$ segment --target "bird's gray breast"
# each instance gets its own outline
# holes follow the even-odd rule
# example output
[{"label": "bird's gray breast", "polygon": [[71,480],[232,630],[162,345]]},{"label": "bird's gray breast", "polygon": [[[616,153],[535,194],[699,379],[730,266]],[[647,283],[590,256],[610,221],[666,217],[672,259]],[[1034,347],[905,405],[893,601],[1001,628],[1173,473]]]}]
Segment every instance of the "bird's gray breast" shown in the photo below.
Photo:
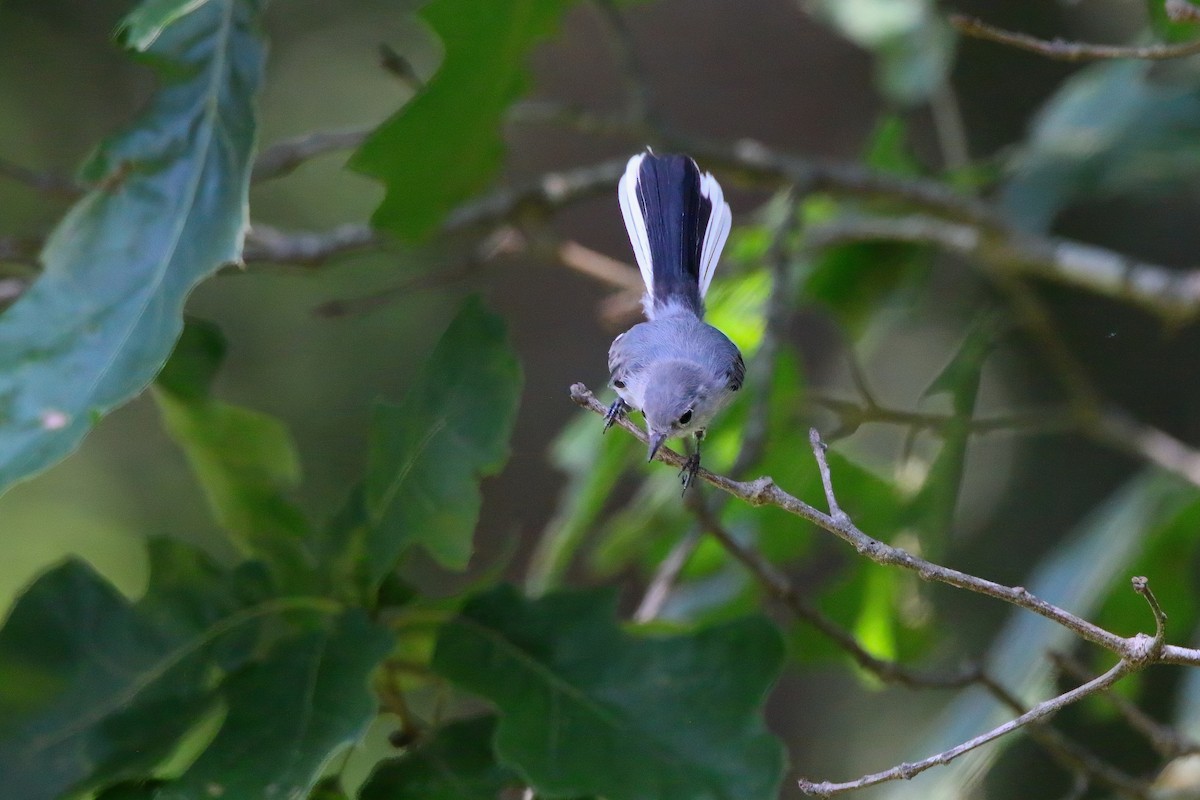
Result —
[{"label": "bird's gray breast", "polygon": [[621,398],[634,409],[643,410],[650,366],[666,361],[686,361],[697,365],[716,380],[723,380],[726,373],[734,391],[740,385],[743,368],[740,354],[736,346],[720,331],[690,314],[663,318],[637,324],[614,340],[609,351],[610,382]]}]

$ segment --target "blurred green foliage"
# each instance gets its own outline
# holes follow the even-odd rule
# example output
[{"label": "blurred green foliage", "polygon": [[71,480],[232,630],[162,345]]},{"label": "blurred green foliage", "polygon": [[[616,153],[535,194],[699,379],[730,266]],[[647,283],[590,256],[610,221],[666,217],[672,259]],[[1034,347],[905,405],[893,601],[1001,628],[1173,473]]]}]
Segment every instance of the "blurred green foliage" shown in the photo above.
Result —
[{"label": "blurred green foliage", "polygon": [[[64,458],[102,417],[154,384],[120,435],[173,441],[218,534],[208,539],[177,527],[114,534],[102,511],[108,483],[84,497],[50,499],[5,518],[0,540],[5,582],[40,572],[26,587],[0,585],[8,611],[0,631],[0,770],[5,796],[36,800],[497,798],[529,788],[539,797],[771,799],[782,791],[788,741],[801,761],[809,742],[787,726],[808,725],[853,765],[859,752],[913,758],[967,739],[997,719],[997,702],[971,691],[889,738],[884,714],[828,725],[813,716],[853,689],[889,703],[879,676],[860,668],[797,714],[796,687],[846,670],[846,648],[775,608],[777,592],[704,532],[671,471],[645,465],[639,443],[582,412],[555,433],[548,455],[563,482],[534,542],[505,527],[486,491],[505,478],[523,403],[542,410],[517,351],[523,324],[510,325],[477,295],[416,293],[515,248],[540,256],[560,245],[543,217],[520,206],[495,230],[436,235],[455,209],[504,184],[508,114],[530,85],[528,59],[583,7],[563,0],[431,0],[420,12],[366,4],[356,12],[395,25],[407,69],[390,96],[401,107],[367,133],[348,166],[383,185],[371,222],[384,241],[387,265],[352,264],[317,287],[278,273],[208,282],[187,310],[211,309],[215,282],[228,291],[221,324],[183,314],[196,284],[240,259],[250,213],[287,216],[288,195],[250,186],[258,106],[288,105],[287,134],[306,133],[305,79],[316,68],[337,72],[346,95],[366,88],[340,59],[285,59],[264,81],[265,10],[259,0],[145,0],[125,16],[114,37],[129,61],[151,65],[159,81],[146,110],[97,149],[66,198],[35,268],[13,259],[25,290],[0,316],[0,485],[12,486]],[[906,220],[914,193],[859,190],[771,196],[757,214],[740,214],[721,275],[707,298],[709,318],[738,344],[751,366],[748,393],[708,431],[705,466],[765,475],[810,502],[825,496],[807,428],[822,427],[839,502],[861,529],[886,542],[947,563],[1010,549],[978,573],[1014,582],[1121,635],[1148,628],[1148,614],[1125,580],[1145,573],[1171,615],[1173,641],[1195,636],[1197,486],[1139,465],[1090,493],[1093,511],[1046,542],[1006,529],[991,550],[973,538],[1001,502],[978,499],[980,474],[992,498],[1006,490],[1012,451],[992,460],[979,423],[1024,408],[1009,367],[1036,364],[1037,331],[1015,335],[1032,300],[947,261],[927,242],[852,238],[815,248],[809,232],[874,215]],[[921,0],[807,2],[814,18],[870,55],[883,110],[856,157],[868,178],[960,191],[964,205],[994,191],[1005,224],[1040,232],[1097,198],[1157,197],[1195,182],[1196,63],[1114,62],[1083,68],[1055,86],[1017,147],[952,172],[929,166],[913,109],[946,102],[960,47],[938,4]],[[915,576],[861,559],[795,516],[720,498],[709,509],[731,539],[762,557],[828,620],[875,657],[943,669],[976,652],[1017,698],[1032,703],[1054,689],[1045,651],[1073,646],[1069,631],[1027,614],[975,619]],[[892,792],[947,798],[970,792],[1006,754],[1001,747]],[[627,604],[612,586],[645,587],[682,553],[668,596],[652,625],[623,623]],[[1151,679],[1127,682],[1126,695],[1167,709],[1183,729],[1195,729],[1200,685],[1191,675],[1171,698]],[[332,299],[326,314],[396,302],[391,315],[327,321],[316,336],[281,314]],[[358,183],[328,192],[339,223],[363,219],[378,197]],[[1169,20],[1160,0],[1139,23],[1167,42],[1197,36],[1195,24]],[[541,279],[514,268],[503,275],[553,315],[560,310]],[[253,391],[229,377],[238,346],[261,347]],[[312,395],[315,420],[282,418],[276,396]],[[303,191],[321,194],[333,165],[320,159],[295,177]],[[138,491],[152,498],[173,472],[152,462]],[[635,71],[637,37],[615,26],[623,66]],[[544,349],[560,359],[579,331],[559,325]],[[355,447],[310,444],[362,421]],[[354,380],[366,387],[347,409],[328,386]],[[1078,402],[1052,373],[1044,405]],[[248,344],[251,320],[276,313],[264,343]],[[503,484],[519,506],[541,496],[516,481]],[[584,128],[597,122],[568,106],[557,116]],[[894,348],[920,344],[930,351],[897,361]],[[611,20],[629,9],[602,1],[598,17]],[[624,120],[641,147],[648,121]],[[25,529],[54,531],[48,542],[22,540]],[[1042,457],[1068,439],[1055,429]],[[1112,720],[1091,706],[1079,718]],[[524,594],[500,579],[523,577]]]}]

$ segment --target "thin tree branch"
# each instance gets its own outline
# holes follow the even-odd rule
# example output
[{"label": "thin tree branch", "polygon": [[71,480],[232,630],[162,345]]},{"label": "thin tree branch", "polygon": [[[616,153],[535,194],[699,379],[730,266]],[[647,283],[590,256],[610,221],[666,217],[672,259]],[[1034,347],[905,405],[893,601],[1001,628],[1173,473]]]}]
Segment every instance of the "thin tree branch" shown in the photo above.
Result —
[{"label": "thin tree branch", "polygon": [[1196,22],[1200,21],[1200,7],[1194,5],[1186,0],[1166,0],[1164,7],[1165,15],[1173,22]]},{"label": "thin tree branch", "polygon": [[838,783],[826,781],[817,783],[802,779],[798,780],[800,789],[810,795],[826,797],[895,780],[907,780],[935,766],[943,765],[966,753],[978,748],[1028,724],[1042,720],[1080,699],[1105,690],[1136,669],[1132,662],[1122,659],[1105,673],[1069,691],[1034,706],[1027,712],[961,744],[922,760],[900,764],[887,770],[866,775],[852,781]]},{"label": "thin tree branch", "polygon": [[255,223],[248,234],[243,251],[243,258],[246,263],[257,263],[270,262],[295,264],[307,266],[318,266],[335,257],[365,250],[375,249],[383,244],[384,239],[369,226],[357,224],[342,225],[325,232],[284,232],[271,226]]},{"label": "thin tree branch", "polygon": [[929,105],[935,131],[945,167],[952,169],[960,169],[970,164],[969,143],[958,100],[952,84],[948,78],[944,78],[937,85],[930,96]]},{"label": "thin tree branch", "polygon": [[11,180],[43,193],[67,199],[75,199],[83,192],[84,188],[71,178],[53,173],[36,171],[0,158],[0,176]]},{"label": "thin tree branch", "polygon": [[[852,781],[837,783],[827,781],[816,783],[803,779],[799,781],[800,789],[809,794],[825,797],[894,780],[909,779],[934,766],[941,765],[1024,726],[1041,721],[1065,707],[1083,698],[1104,691],[1126,676],[1158,661],[1165,643],[1165,615],[1143,576],[1131,579],[1134,590],[1145,598],[1153,613],[1156,631],[1153,636],[1139,634],[1126,641],[1131,644],[1117,664],[1101,675],[1053,698],[1042,702],[1017,717],[965,742],[928,758],[915,762],[903,763],[887,770],[866,775]],[[823,450],[819,448],[819,438],[814,436],[814,452],[819,462],[824,460]]]},{"label": "thin tree branch", "polygon": [[307,161],[330,152],[357,148],[371,132],[369,128],[358,128],[336,131],[316,131],[277,142],[263,149],[258,155],[254,163],[251,180],[256,183],[288,175]]},{"label": "thin tree branch", "polygon": [[[1022,703],[978,666],[969,666],[955,673],[939,674],[920,672],[897,662],[876,657],[865,648],[854,635],[827,617],[801,595],[782,572],[751,547],[740,542],[722,525],[712,509],[695,494],[688,497],[688,505],[708,533],[748,570],[768,593],[779,601],[799,620],[811,626],[831,641],[861,668],[886,683],[901,685],[913,689],[954,689],[978,684],[1019,715],[1027,712]],[[1104,785],[1125,796],[1142,800],[1147,797],[1146,784],[1104,762],[1047,724],[1037,722],[1030,729],[1028,734],[1065,768]]]},{"label": "thin tree branch", "polygon": [[[751,481],[735,481],[702,468],[698,475],[710,484],[752,505],[773,505],[809,521],[849,542],[859,553],[880,564],[898,566],[915,572],[925,580],[934,580],[1009,602],[1052,620],[1120,656],[1117,664],[1103,675],[1037,705],[1016,718],[955,747],[918,762],[907,763],[845,783],[800,781],[800,788],[811,794],[827,796],[892,780],[909,778],[934,766],[945,763],[1025,725],[1038,722],[1079,699],[1104,690],[1126,675],[1157,663],[1176,663],[1200,666],[1200,650],[1165,644],[1165,616],[1144,579],[1135,579],[1133,588],[1147,600],[1155,617],[1155,634],[1123,638],[1031,594],[1022,587],[1009,587],[933,563],[867,536],[841,511],[833,489],[823,443],[814,430],[810,439],[833,514],[825,514],[779,488],[768,476]],[[748,557],[743,561],[769,586],[786,598],[789,586],[767,563]],[[571,386],[572,400],[601,417],[607,410],[582,383]],[[683,465],[683,456],[661,447],[656,459],[677,467]],[[644,442],[647,435],[626,418],[617,423]],[[721,529],[711,516],[708,520],[709,530]],[[736,542],[726,534],[723,544]],[[848,644],[847,651],[853,653],[853,645]]]},{"label": "thin tree branch", "polygon": [[[1138,779],[1114,767],[1069,738],[1051,725],[1049,720],[1041,720],[1031,724],[1027,730],[1028,735],[1040,745],[1063,767],[1087,778],[1089,782],[1101,783],[1121,795],[1138,800],[1147,800],[1149,793],[1148,782]],[[1024,704],[1005,687],[986,673],[981,673],[978,681],[993,697],[1019,715],[1028,711]],[[1080,683],[1090,680],[1091,676],[1085,671],[1078,676]]]},{"label": "thin tree branch", "polygon": [[616,66],[624,81],[628,97],[626,113],[627,119],[650,128],[654,127],[655,118],[649,81],[646,77],[632,33],[616,3],[611,0],[594,0],[593,5],[599,12],[609,32],[610,47]]},{"label": "thin tree branch", "polygon": [[990,25],[976,18],[953,13],[949,19],[951,25],[962,34],[1032,52],[1051,59],[1077,63],[1098,60],[1127,59],[1150,60],[1167,60],[1193,55],[1200,52],[1200,40],[1171,44],[1157,44],[1141,46],[1119,46],[1074,42],[1061,39],[1043,40],[1024,33],[1007,30]]},{"label": "thin tree branch", "polygon": [[1107,249],[1065,239],[1031,236],[1012,231],[1001,232],[982,230],[977,225],[951,222],[926,215],[911,215],[902,217],[844,216],[811,229],[806,236],[806,246],[815,250],[853,242],[885,240],[930,244],[950,252],[977,259],[986,265],[1057,282],[1128,302],[1158,315],[1171,322],[1183,322],[1200,313],[1200,269],[1179,270],[1139,261]]},{"label": "thin tree branch", "polygon": [[575,271],[588,276],[619,290],[635,290],[640,294],[644,289],[644,283],[637,269],[623,262],[584,246],[572,240],[567,240],[560,243],[556,249],[557,258],[562,264]]},{"label": "thin tree branch", "polygon": [[[828,409],[838,416],[843,429],[852,431],[863,424],[872,423],[888,424],[936,432],[955,422],[955,415],[894,408],[880,405],[860,405],[853,401],[815,393],[808,396],[809,402]],[[981,435],[1007,431],[1026,433],[1062,432],[1078,428],[1078,423],[1068,411],[1028,411],[970,418],[966,423],[971,433]]]},{"label": "thin tree branch", "polygon": [[661,612],[682,571],[700,543],[701,538],[698,530],[694,529],[689,531],[679,540],[668,554],[660,563],[633,616],[634,622],[645,623],[656,618]]},{"label": "thin tree branch", "polygon": [[894,661],[879,658],[868,651],[854,635],[826,616],[799,593],[785,575],[754,549],[738,541],[720,522],[715,512],[701,500],[688,503],[703,528],[711,535],[754,576],[758,583],[785,606],[794,616],[810,625],[832,641],[860,667],[885,682],[898,684],[913,688],[927,688],[946,689],[961,688],[977,681],[979,677],[979,668],[969,667],[954,673],[943,675],[919,672]]},{"label": "thin tree branch", "polygon": [[[909,570],[925,580],[936,581],[997,599],[1036,613],[1074,631],[1077,635],[1126,659],[1139,663],[1148,659],[1158,662],[1200,666],[1200,650],[1166,644],[1155,657],[1147,651],[1149,637],[1140,634],[1129,638],[1121,637],[1035,596],[1022,587],[1012,587],[939,565],[873,538],[862,531],[848,519],[838,520],[784,491],[768,475],[747,481],[738,481],[702,468],[697,475],[707,483],[753,506],[772,505],[810,522],[840,538],[872,561]],[[581,382],[571,386],[571,397],[576,404],[602,417],[608,410]],[[655,459],[677,468],[682,467],[685,458],[673,450],[662,447]],[[643,442],[647,441],[646,434],[627,418],[616,423]],[[814,454],[820,461],[824,461],[824,453],[818,448]]]},{"label": "thin tree branch", "polygon": [[[1172,728],[1154,719],[1132,702],[1118,693],[1109,693],[1104,696],[1131,728],[1143,735],[1159,754],[1166,758],[1174,758],[1182,755],[1200,752],[1200,743],[1193,741]],[[1049,655],[1058,669],[1076,679],[1086,679],[1087,670],[1079,660],[1065,652],[1054,652]]]}]

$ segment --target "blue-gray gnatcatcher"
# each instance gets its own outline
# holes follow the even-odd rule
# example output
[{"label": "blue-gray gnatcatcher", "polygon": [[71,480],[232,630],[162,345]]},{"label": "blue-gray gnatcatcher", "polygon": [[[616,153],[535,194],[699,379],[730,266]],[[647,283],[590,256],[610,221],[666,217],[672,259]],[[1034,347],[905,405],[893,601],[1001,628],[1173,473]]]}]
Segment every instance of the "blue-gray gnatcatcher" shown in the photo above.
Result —
[{"label": "blue-gray gnatcatcher", "polygon": [[699,443],[707,426],[743,384],[745,368],[739,349],[719,330],[703,321],[705,297],[731,226],[731,213],[716,178],[701,171],[690,157],[679,155],[658,156],[648,152],[632,156],[618,186],[619,202],[640,271],[647,288],[642,304],[648,321],[637,324],[613,340],[608,359],[612,385],[618,395],[606,418],[605,430],[630,409],[642,411],[649,433],[649,460],[668,437],[694,435],[697,445],[680,475],[686,492],[700,467]]}]

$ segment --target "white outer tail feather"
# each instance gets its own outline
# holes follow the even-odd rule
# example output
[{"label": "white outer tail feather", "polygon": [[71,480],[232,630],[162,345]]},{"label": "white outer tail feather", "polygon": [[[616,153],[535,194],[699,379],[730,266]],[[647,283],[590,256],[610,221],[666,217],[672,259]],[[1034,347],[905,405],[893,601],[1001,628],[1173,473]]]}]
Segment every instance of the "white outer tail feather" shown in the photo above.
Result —
[{"label": "white outer tail feather", "polygon": [[[701,299],[705,297],[710,285],[731,227],[732,217],[730,207],[724,200],[722,190],[717,180],[709,172],[701,173],[700,190],[702,195],[710,200],[712,209],[703,239],[699,269],[699,292]],[[653,294],[653,269],[647,231],[637,194],[637,185],[640,168],[645,153],[639,153],[631,157],[618,185],[618,198],[625,224],[643,280],[649,293]]]},{"label": "white outer tail feather", "polygon": [[701,176],[700,188],[702,196],[709,198],[713,206],[703,241],[699,275],[699,289],[701,298],[705,297],[714,274],[731,227],[731,211],[729,205],[724,201],[722,189],[716,179],[710,173],[704,172]]}]

